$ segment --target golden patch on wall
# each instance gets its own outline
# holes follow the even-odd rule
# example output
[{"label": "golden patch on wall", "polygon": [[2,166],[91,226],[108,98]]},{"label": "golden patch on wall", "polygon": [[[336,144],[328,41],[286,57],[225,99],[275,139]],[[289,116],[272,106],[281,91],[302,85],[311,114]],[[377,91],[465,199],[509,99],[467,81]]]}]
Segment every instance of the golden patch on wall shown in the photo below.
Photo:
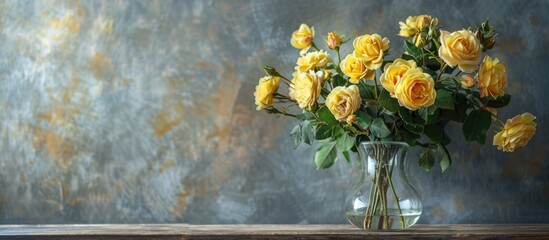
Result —
[{"label": "golden patch on wall", "polygon": [[152,122],[153,130],[155,136],[160,137],[164,135],[180,124],[184,119],[185,110],[185,106],[181,103],[176,103],[175,105],[163,108],[153,117]]},{"label": "golden patch on wall", "polygon": [[111,60],[107,55],[97,52],[91,59],[90,61],[92,74],[96,80],[102,81],[106,81],[111,86],[113,85],[110,82],[114,74],[114,67]]},{"label": "golden patch on wall", "polygon": [[45,130],[38,127],[34,127],[32,131],[33,137],[33,147],[37,150],[44,149],[51,157],[56,166],[64,172],[69,171],[72,167],[73,160],[76,153],[75,148],[71,140],[63,137],[56,133],[50,130]]}]

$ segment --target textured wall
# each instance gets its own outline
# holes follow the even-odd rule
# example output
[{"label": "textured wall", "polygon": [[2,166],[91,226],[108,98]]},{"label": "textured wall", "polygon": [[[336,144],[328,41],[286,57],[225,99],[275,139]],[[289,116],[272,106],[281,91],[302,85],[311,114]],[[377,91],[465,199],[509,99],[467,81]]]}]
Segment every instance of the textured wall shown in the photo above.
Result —
[{"label": "textured wall", "polygon": [[293,121],[254,111],[252,92],[261,74],[260,62],[275,65],[289,75],[299,51],[289,45],[289,37],[302,21],[314,25],[319,39],[332,30],[349,35],[354,31],[360,34],[376,32],[391,39],[394,54],[401,50],[397,23],[409,15],[427,13],[439,17],[440,25],[449,31],[477,23],[489,16],[500,33],[498,45],[491,53],[507,65],[509,80],[508,92],[514,95],[510,107],[499,113],[505,118],[527,111],[534,113],[540,126],[537,134],[528,147],[512,154],[503,154],[493,147],[464,143],[459,128],[450,129],[455,139],[450,148],[455,164],[446,172],[423,173],[413,160],[408,168],[424,199],[423,223],[444,223],[549,222],[549,180],[547,159],[549,148],[548,111],[549,67],[549,3],[545,1],[301,1],[95,1],[6,1],[0,3],[0,223],[146,223],[177,222],[202,223],[344,223],[342,208],[345,187],[350,183],[350,167],[341,161],[328,171],[315,171],[312,148],[301,147],[296,151],[291,150],[288,134]]}]

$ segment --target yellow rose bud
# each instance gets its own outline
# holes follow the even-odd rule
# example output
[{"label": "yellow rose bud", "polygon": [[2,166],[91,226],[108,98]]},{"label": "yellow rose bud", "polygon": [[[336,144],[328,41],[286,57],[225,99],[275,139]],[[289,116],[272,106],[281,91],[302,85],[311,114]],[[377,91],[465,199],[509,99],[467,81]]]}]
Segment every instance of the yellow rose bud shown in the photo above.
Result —
[{"label": "yellow rose bud", "polygon": [[353,124],[356,120],[356,115],[352,114],[350,115],[346,118],[346,122],[349,124]]},{"label": "yellow rose bud", "polygon": [[474,78],[469,75],[464,75],[463,77],[462,75],[461,86],[462,88],[467,89],[474,87],[476,83]]},{"label": "yellow rose bud", "polygon": [[526,146],[535,133],[537,124],[534,122],[535,116],[528,112],[521,115],[516,116],[511,119],[507,120],[502,130],[495,135],[493,139],[493,145],[498,145],[498,150],[502,150],[505,152],[513,152],[515,149]]},{"label": "yellow rose bud", "polygon": [[504,65],[500,63],[498,57],[493,60],[489,56],[485,56],[485,57],[480,67],[479,71],[477,75],[479,82],[479,87],[481,98],[489,95],[495,98],[504,95],[504,90],[507,86],[507,76],[506,71]]},{"label": "yellow rose bud", "polygon": [[340,47],[342,43],[342,39],[335,31],[333,32],[329,32],[326,39],[327,46],[331,49],[335,49]]},{"label": "yellow rose bud", "polygon": [[417,68],[416,62],[412,60],[407,61],[399,58],[400,59],[395,59],[392,63],[386,64],[384,68],[384,71],[380,77],[380,81],[383,87],[389,92],[392,97],[395,97],[395,87],[399,81],[409,69]]},{"label": "yellow rose bud", "polygon": [[329,70],[325,70],[324,73],[325,79],[327,79],[331,78],[332,74],[333,73]]},{"label": "yellow rose bud", "polygon": [[301,53],[305,53],[309,48],[310,47],[314,37],[315,32],[314,31],[314,27],[309,27],[309,26],[305,24],[301,24],[298,30],[294,31],[291,38],[291,45],[295,47],[295,48],[302,49]]},{"label": "yellow rose bud", "polygon": [[259,80],[259,82],[254,92],[256,108],[258,111],[263,109],[269,106],[272,106],[274,97],[273,96],[276,92],[278,90],[280,77],[266,76]]},{"label": "yellow rose bud", "polygon": [[434,88],[435,83],[433,79],[429,74],[425,73],[419,68],[414,68],[408,70],[400,80],[395,87],[395,95],[400,105],[405,107],[411,110],[416,110],[422,107],[428,107],[434,104],[436,97],[436,92]]},{"label": "yellow rose bud", "polygon": [[346,76],[350,77],[349,82],[356,84],[358,83],[360,79],[368,79],[373,80],[375,77],[375,70],[371,70],[367,68],[365,64],[352,54],[348,54],[341,62],[340,65],[341,69]]},{"label": "yellow rose bud", "polygon": [[433,19],[430,15],[419,15],[417,16],[409,16],[406,20],[406,22],[399,22],[400,31],[398,35],[404,37],[413,37],[419,33],[421,32],[424,27],[428,27],[431,23],[432,20],[435,27],[438,23],[438,19],[436,18]]},{"label": "yellow rose bud", "polygon": [[360,106],[361,100],[358,87],[356,85],[352,85],[348,87],[339,86],[333,89],[327,97],[325,103],[328,108],[335,118],[341,121],[346,121],[348,117],[352,115]]},{"label": "yellow rose bud", "polygon": [[439,49],[439,57],[443,59],[449,66],[454,67],[457,65],[461,71],[468,73],[475,71],[478,67],[478,63],[481,57],[481,46],[480,42],[472,32],[468,30],[462,30],[451,33],[441,30],[441,34],[440,39],[441,45]]},{"label": "yellow rose bud", "polygon": [[320,95],[322,87],[323,79],[319,79],[317,75],[314,71],[311,70],[307,72],[295,72],[293,76],[292,83],[289,90],[289,94],[292,99],[296,101],[301,109],[309,110],[315,105],[317,100]]},{"label": "yellow rose bud", "polygon": [[326,51],[321,50],[319,51],[311,52],[304,54],[306,55],[300,56],[297,60],[297,65],[295,68],[296,71],[307,72],[305,71],[313,70],[317,68],[325,68],[330,60],[329,56]]},{"label": "yellow rose bud", "polygon": [[380,35],[376,34],[370,35],[367,34],[362,36],[357,37],[353,42],[354,51],[353,54],[358,59],[364,63],[367,68],[371,70],[376,70],[382,65],[385,54],[384,52],[389,49],[389,41],[386,37],[382,39]]}]

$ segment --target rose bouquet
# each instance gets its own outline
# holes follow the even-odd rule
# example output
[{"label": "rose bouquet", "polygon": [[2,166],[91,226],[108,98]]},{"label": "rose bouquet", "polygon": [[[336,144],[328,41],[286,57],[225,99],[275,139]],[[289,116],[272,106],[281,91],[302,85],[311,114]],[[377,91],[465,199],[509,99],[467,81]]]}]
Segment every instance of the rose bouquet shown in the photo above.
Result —
[{"label": "rose bouquet", "polygon": [[[526,145],[535,133],[536,128],[535,117],[528,112],[503,122],[497,115],[496,109],[504,107],[510,102],[511,96],[505,93],[507,82],[506,68],[497,57],[491,57],[483,53],[492,48],[496,42],[497,34],[487,20],[481,26],[450,32],[443,30],[438,26],[438,19],[427,15],[409,16],[405,22],[400,22],[399,36],[404,38],[404,52],[395,59],[387,59],[390,46],[390,40],[377,34],[366,34],[356,37],[352,42],[353,50],[341,59],[340,46],[351,40],[331,31],[325,39],[327,47],[335,52],[335,57],[320,49],[315,42],[315,29],[303,24],[292,34],[291,45],[301,50],[292,77],[288,79],[273,67],[263,66],[267,76],[260,79],[254,94],[257,110],[298,118],[302,121],[294,127],[290,134],[294,148],[301,143],[311,144],[318,140],[314,161],[318,170],[332,166],[339,156],[351,162],[350,152],[359,152],[360,143],[384,141],[403,142],[410,146],[423,147],[418,162],[420,167],[428,172],[437,161],[443,172],[451,165],[451,159],[446,147],[451,140],[444,130],[450,121],[461,125],[465,140],[484,144],[492,122],[500,125],[500,131],[493,136],[493,145],[508,153]],[[383,200],[383,189],[374,187],[370,195]],[[289,95],[278,92],[280,80],[289,87]],[[390,174],[385,174],[385,178],[391,183]],[[372,220],[364,218],[365,225]],[[369,208],[377,202],[372,200]]]}]

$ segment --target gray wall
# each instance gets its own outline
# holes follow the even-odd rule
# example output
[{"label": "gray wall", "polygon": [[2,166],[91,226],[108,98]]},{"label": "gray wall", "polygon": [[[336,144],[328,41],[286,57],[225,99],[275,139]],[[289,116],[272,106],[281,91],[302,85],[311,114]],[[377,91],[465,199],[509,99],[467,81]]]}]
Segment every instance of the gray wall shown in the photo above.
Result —
[{"label": "gray wall", "polygon": [[330,223],[345,223],[342,207],[346,187],[351,181],[351,167],[340,161],[331,170],[315,171],[310,147],[291,150],[288,133],[295,122],[254,110],[253,90],[262,72],[258,66],[262,63],[275,65],[289,76],[299,52],[288,43],[291,33],[303,22],[314,25],[319,40],[329,31],[351,34],[378,33],[391,39],[393,57],[401,51],[402,39],[396,36],[398,23],[410,15],[426,13],[439,17],[440,25],[451,31],[480,22],[489,16],[500,34],[497,46],[490,54],[506,64],[509,75],[508,92],[514,95],[511,105],[499,113],[504,119],[529,110],[537,116],[538,132],[528,147],[507,155],[488,145],[466,144],[458,127],[449,126],[455,141],[449,146],[455,164],[442,175],[438,169],[429,173],[422,172],[416,164],[417,152],[410,154],[410,174],[421,191],[425,207],[421,223],[504,223],[549,222],[548,126],[549,52],[549,2],[543,1],[259,1],[0,1],[0,223]]}]

